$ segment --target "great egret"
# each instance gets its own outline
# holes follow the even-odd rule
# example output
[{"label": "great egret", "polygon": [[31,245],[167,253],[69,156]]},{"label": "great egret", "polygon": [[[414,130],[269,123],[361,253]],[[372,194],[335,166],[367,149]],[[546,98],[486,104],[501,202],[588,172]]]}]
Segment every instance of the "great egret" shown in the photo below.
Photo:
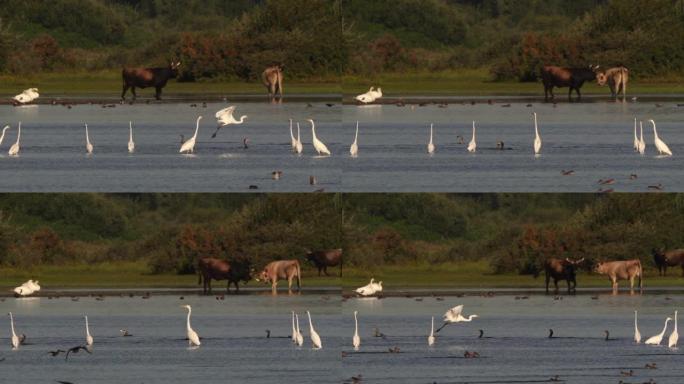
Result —
[{"label": "great egret", "polygon": [[350,154],[352,157],[356,157],[358,154],[358,137],[359,123],[357,120],[356,126],[356,130],[354,142],[352,144],[350,148]]},{"label": "great egret", "polygon": [[196,128],[194,135],[189,139],[184,142],[181,147],[179,152],[182,153],[186,152],[189,153],[194,153],[194,145],[195,147],[196,140],[198,133],[200,120],[202,119],[202,116],[197,117]]},{"label": "great egret", "polygon": [[434,316],[432,317],[431,326],[431,330],[427,340],[428,342],[428,346],[433,346],[435,341],[434,330]]},{"label": "great egret", "polygon": [[473,314],[466,318],[462,314],[463,309],[463,305],[459,305],[448,310],[445,314],[443,319],[444,323],[440,328],[435,331],[436,334],[447,325],[452,323],[465,322],[471,322],[475,318],[480,316]]},{"label": "great egret", "polygon": [[429,154],[433,154],[435,150],[435,146],[433,142],[433,124],[431,124],[430,129],[430,138],[429,142],[427,146],[427,153]]},{"label": "great egret", "polygon": [[185,306],[180,306],[187,309],[188,310],[187,319],[186,330],[189,346],[195,346],[199,347],[201,343],[200,344],[200,339],[197,333],[192,329],[190,321],[191,314],[192,310],[190,305],[183,305]]},{"label": "great egret", "polygon": [[651,119],[652,120],[649,120],[653,126],[654,138],[654,143],[660,155],[665,154],[672,156],[672,153],[666,143],[661,140],[658,135],[657,132],[655,121]]},{"label": "great egret", "polygon": [[375,99],[374,94],[375,96],[374,87],[370,87],[369,91],[363,94],[356,96],[356,100],[365,104],[373,102]]},{"label": "great egret", "polygon": [[298,314],[295,314],[296,324],[296,338],[295,342],[300,348],[303,344],[303,336],[300,331],[299,323]]},{"label": "great egret", "polygon": [[4,139],[6,131],[11,127],[8,125],[6,125],[3,129],[1,134],[0,137],[0,145],[1,145]]},{"label": "great egret", "polygon": [[641,335],[638,329],[637,322],[637,312],[635,309],[634,314],[635,312],[634,325],[634,339],[637,344],[640,344],[641,342]]},{"label": "great egret", "polygon": [[92,336],[89,331],[89,326],[88,317],[86,316],[84,316],[85,320],[86,332],[86,345],[90,347],[91,346],[93,345],[94,340]]},{"label": "great egret", "polygon": [[476,150],[477,145],[476,144],[476,132],[475,121],[473,121],[473,127],[472,138],[467,148],[468,152],[474,153]]},{"label": "great egret", "polygon": [[16,156],[19,154],[20,148],[20,144],[21,126],[21,122],[19,122],[18,125],[18,134],[16,142],[11,146],[8,152],[9,156]]},{"label": "great egret", "polygon": [[379,86],[375,91],[372,90],[370,91],[374,101],[379,100],[377,99],[382,98],[383,95],[382,90]]},{"label": "great egret", "polygon": [[18,349],[20,344],[20,342],[18,336],[16,335],[14,325],[12,312],[9,312],[9,315],[11,323],[11,342],[13,349]]},{"label": "great egret", "polygon": [[216,131],[213,133],[212,138],[215,138],[219,130],[223,127],[229,125],[233,125],[242,124],[248,116],[246,115],[241,116],[239,121],[233,117],[233,113],[236,107],[234,105],[229,107],[221,110],[216,113],[215,116],[217,120],[218,125]]},{"label": "great egret", "polygon": [[638,152],[642,155],[645,153],[646,143],[643,136],[643,122],[640,121],[640,138],[638,144],[638,149],[637,147]]},{"label": "great egret", "polygon": [[375,289],[374,278],[371,278],[370,283],[362,287],[356,289],[355,292],[363,296],[367,296],[371,295],[375,293]]},{"label": "great egret", "polygon": [[538,128],[537,115],[535,111],[534,116],[535,131],[534,150],[536,156],[540,153],[542,146],[542,142],[541,138],[539,134]]},{"label": "great egret", "polygon": [[128,151],[130,153],[134,153],[135,149],[135,144],[133,138],[133,134],[132,121],[129,121],[129,132]]},{"label": "great egret", "polygon": [[296,142],[295,151],[297,154],[301,154],[303,150],[303,145],[301,141],[300,132],[300,125],[298,121],[297,123],[297,137]]},{"label": "great egret", "polygon": [[292,334],[291,338],[293,343],[296,343],[296,337],[295,318],[295,313],[296,312],[292,311]]},{"label": "great egret", "polygon": [[633,146],[635,151],[639,151],[639,144],[640,142],[637,136],[637,119],[635,116],[634,121],[634,137]]},{"label": "great egret", "polygon": [[361,342],[360,337],[358,333],[358,326],[357,311],[354,311],[355,330],[352,342],[354,349],[357,350],[359,349]]},{"label": "great egret", "polygon": [[674,348],[677,346],[678,340],[678,326],[677,322],[678,312],[676,311],[675,310],[674,329],[669,338],[668,345],[669,348]]},{"label": "great egret", "polygon": [[315,149],[318,154],[319,155],[324,154],[330,156],[331,154],[326,145],[317,138],[315,130],[315,125],[313,120],[312,119],[308,119],[308,120],[311,124],[312,134],[312,142]]},{"label": "great egret", "polygon": [[374,293],[383,292],[382,281],[377,282],[379,283],[372,283],[371,286],[374,290]]},{"label": "great egret", "polygon": [[310,313],[311,312],[307,311],[307,315],[309,320],[310,328],[310,338],[311,338],[314,349],[321,349],[322,345],[320,337],[316,331],[315,330],[313,326],[311,318]]},{"label": "great egret", "polygon": [[33,101],[39,97],[38,89],[36,88],[30,88],[25,90],[21,93],[13,97],[14,100],[19,103],[24,104]]},{"label": "great egret", "polygon": [[291,148],[292,152],[296,152],[297,140],[294,136],[293,133],[293,120],[291,119],[289,119],[290,124],[289,125],[291,140]]},{"label": "great egret", "polygon": [[86,123],[85,125],[86,141],[86,150],[88,154],[92,154],[93,150],[93,146],[89,139],[88,127]]},{"label": "great egret", "polygon": [[666,318],[664,327],[661,333],[650,338],[646,340],[645,344],[650,345],[660,345],[661,342],[667,329],[667,326],[668,322],[672,320],[669,316],[668,318]]}]

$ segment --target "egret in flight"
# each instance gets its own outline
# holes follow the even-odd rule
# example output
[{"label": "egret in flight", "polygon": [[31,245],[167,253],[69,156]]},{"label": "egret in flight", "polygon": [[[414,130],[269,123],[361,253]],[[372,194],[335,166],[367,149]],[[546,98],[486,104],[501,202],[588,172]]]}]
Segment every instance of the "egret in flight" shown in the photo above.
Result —
[{"label": "egret in flight", "polygon": [[656,125],[654,120],[649,120],[653,126],[654,138],[654,143],[660,155],[666,154],[667,155],[672,156],[672,152],[671,151],[665,142],[660,139],[657,133]]},{"label": "egret in flight", "polygon": [[129,132],[128,151],[130,153],[134,153],[135,149],[135,144],[133,138],[133,134],[132,121],[129,121]]},{"label": "egret in flight", "polygon": [[215,138],[219,130],[223,127],[229,125],[233,125],[242,124],[248,116],[246,115],[241,116],[239,120],[235,119],[233,115],[236,108],[234,105],[229,107],[221,110],[217,112],[215,116],[217,119],[218,125],[216,131],[213,133],[212,138]]},{"label": "egret in flight", "polygon": [[20,144],[21,126],[21,122],[19,122],[18,125],[18,134],[16,142],[11,146],[8,152],[9,156],[16,156],[19,154],[20,148]]},{"label": "egret in flight", "polygon": [[189,346],[194,346],[199,347],[201,343],[200,344],[200,339],[197,333],[192,329],[190,319],[192,310],[190,305],[183,305],[185,306],[180,306],[187,309],[188,310],[187,319],[186,329]]},{"label": "egret in flight", "polygon": [[669,348],[674,348],[677,346],[678,340],[678,330],[677,319],[678,313],[679,312],[675,311],[674,325],[674,329],[669,338],[668,345]]},{"label": "egret in flight", "polygon": [[88,127],[86,123],[85,125],[86,141],[86,150],[88,154],[92,154],[93,152],[93,146],[89,139]]},{"label": "egret in flight", "polygon": [[1,135],[0,136],[0,145],[1,145],[4,139],[6,131],[11,128],[9,127],[11,126],[7,125],[3,128]]},{"label": "egret in flight", "polygon": [[534,116],[535,132],[534,149],[535,155],[539,155],[542,147],[542,142],[541,138],[539,134],[537,118],[537,115],[535,111]]},{"label": "egret in flight", "polygon": [[471,322],[475,318],[479,317],[478,315],[472,314],[466,318],[462,315],[463,309],[463,305],[459,305],[452,308],[447,311],[444,316],[444,324],[434,332],[437,333],[447,325],[449,324],[461,322]]},{"label": "egret in flight", "polygon": [[198,133],[200,120],[202,119],[202,116],[197,117],[196,128],[194,135],[189,139],[184,142],[183,143],[181,147],[179,152],[182,153],[194,153],[194,149]]},{"label": "egret in flight", "polygon": [[672,320],[670,317],[667,317],[665,323],[664,327],[661,333],[650,338],[646,340],[645,344],[650,345],[660,345],[661,342],[667,329],[668,322]]},{"label": "egret in flight", "polygon": [[314,349],[321,349],[322,345],[320,337],[316,331],[314,329],[309,311],[307,311],[307,315],[309,320],[310,328],[310,336],[313,346]]},{"label": "egret in flight", "polygon": [[354,142],[352,144],[350,148],[350,154],[352,157],[356,157],[358,154],[358,137],[359,123],[357,120],[356,126],[356,130]]},{"label": "egret in flight", "polygon": [[427,146],[427,153],[429,154],[433,154],[435,150],[435,146],[433,142],[433,124],[431,124],[430,129],[430,138],[429,142]]},{"label": "egret in flight", "polygon": [[90,335],[88,318],[87,316],[83,316],[85,317],[86,335],[86,346],[90,347],[91,346],[93,345],[94,341],[94,340],[91,334]]},{"label": "egret in flight", "polygon": [[360,337],[358,331],[358,326],[357,311],[354,311],[355,331],[353,337],[353,341],[352,339],[354,349],[357,350],[359,349],[361,342]]},{"label": "egret in flight", "polygon": [[476,150],[477,145],[476,144],[476,132],[475,121],[473,121],[473,127],[472,138],[467,148],[468,152],[474,153]]},{"label": "egret in flight", "polygon": [[315,125],[313,120],[312,119],[308,119],[308,120],[311,124],[312,134],[313,140],[312,138],[313,145],[318,155],[324,154],[330,156],[331,154],[326,145],[317,138],[315,130]]}]

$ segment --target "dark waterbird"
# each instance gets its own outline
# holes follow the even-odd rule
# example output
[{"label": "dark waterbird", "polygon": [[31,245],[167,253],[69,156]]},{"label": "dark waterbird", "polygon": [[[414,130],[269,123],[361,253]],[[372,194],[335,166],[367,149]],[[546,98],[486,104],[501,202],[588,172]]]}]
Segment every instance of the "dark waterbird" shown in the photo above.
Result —
[{"label": "dark waterbird", "polygon": [[68,360],[69,354],[74,353],[72,354],[76,354],[78,353],[82,350],[86,351],[89,354],[93,353],[88,349],[88,347],[81,345],[82,346],[77,346],[69,349],[66,353],[65,361]]},{"label": "dark waterbird", "polygon": [[66,351],[64,350],[58,349],[56,350],[47,352],[53,357],[55,357],[62,353],[66,353]]}]

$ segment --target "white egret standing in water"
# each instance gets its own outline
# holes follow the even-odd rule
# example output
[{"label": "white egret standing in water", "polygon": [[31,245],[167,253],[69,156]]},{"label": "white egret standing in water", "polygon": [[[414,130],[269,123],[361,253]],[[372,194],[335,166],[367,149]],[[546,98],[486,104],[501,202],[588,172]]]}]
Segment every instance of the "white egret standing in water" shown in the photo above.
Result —
[{"label": "white egret standing in water", "polygon": [[537,118],[537,112],[533,113],[534,117],[535,130],[534,149],[535,155],[539,155],[542,147],[542,142],[541,138],[539,134]]},{"label": "white egret standing in water", "polygon": [[316,331],[315,330],[312,323],[311,316],[309,311],[307,311],[307,315],[309,320],[310,328],[310,336],[314,349],[321,349],[322,345],[320,337]]},{"label": "white egret standing in water", "polygon": [[468,152],[474,153],[476,150],[477,145],[476,144],[476,132],[475,121],[473,121],[473,127],[472,125],[473,130],[472,134],[472,138],[467,148]]},{"label": "white egret standing in water", "polygon": [[11,126],[7,125],[3,128],[1,135],[0,136],[0,145],[1,145],[4,139],[6,131],[11,128],[9,127]]},{"label": "white egret standing in water", "polygon": [[637,119],[635,116],[634,121],[634,137],[633,146],[635,151],[639,151],[639,140],[637,136]]},{"label": "white egret standing in water", "polygon": [[353,346],[355,350],[358,350],[360,346],[361,342],[360,337],[358,333],[358,326],[357,311],[354,311],[355,330],[353,338]]},{"label": "white egret standing in water", "polygon": [[291,148],[292,152],[296,152],[296,149],[297,141],[294,136],[293,133],[293,119],[289,119],[289,125],[291,140]]},{"label": "white egret standing in water", "polygon": [[667,329],[668,322],[672,320],[670,317],[667,317],[665,323],[664,327],[661,333],[650,338],[646,340],[645,344],[650,345],[660,345],[661,342]]},{"label": "white egret standing in water", "polygon": [[643,122],[640,121],[640,137],[637,150],[642,155],[645,153],[646,143],[643,136]]},{"label": "white egret standing in water", "polygon": [[301,154],[303,150],[303,145],[301,141],[300,132],[300,125],[298,121],[297,123],[297,137],[296,142],[295,151],[297,154]]},{"label": "white egret standing in water", "polygon": [[356,126],[356,130],[354,142],[352,144],[350,148],[350,154],[352,157],[356,157],[358,154],[358,137],[359,123],[357,120]]},{"label": "white egret standing in water", "polygon": [[88,154],[92,154],[93,150],[93,146],[89,139],[89,135],[87,123],[86,125],[85,123],[86,142],[86,150]]},{"label": "white egret standing in water", "polygon": [[88,317],[86,316],[84,316],[85,320],[86,332],[86,345],[90,347],[91,346],[93,345],[94,341],[94,340],[91,334],[90,335]]},{"label": "white egret standing in water", "polygon": [[8,314],[10,318],[11,324],[11,342],[13,349],[18,349],[20,344],[20,342],[18,336],[16,335],[14,325],[12,312],[9,312]]},{"label": "white egret standing in water", "polygon": [[133,153],[135,150],[135,144],[133,138],[133,134],[132,121],[129,121],[129,132],[128,151],[129,153]]},{"label": "white egret standing in water", "polygon": [[654,138],[654,143],[660,155],[665,154],[672,156],[672,152],[671,151],[665,142],[660,139],[657,132],[655,121],[651,119],[652,120],[649,120],[653,126]]},{"label": "white egret standing in water", "polygon": [[678,339],[678,326],[677,321],[678,313],[679,312],[675,311],[674,325],[674,329],[669,338],[668,345],[668,347],[673,348],[677,347]]},{"label": "white egret standing in water", "polygon": [[641,335],[638,329],[637,322],[637,312],[635,309],[634,314],[635,312],[634,325],[634,339],[637,344],[640,344],[641,342]]},{"label": "white egret standing in water", "polygon": [[190,305],[183,305],[185,306],[180,306],[187,309],[188,310],[186,327],[186,332],[189,344],[189,346],[195,346],[199,347],[201,343],[198,334],[192,329],[190,319],[192,310]]},{"label": "white egret standing in water", "polygon": [[181,147],[179,152],[182,153],[194,153],[194,148],[196,141],[196,140],[198,133],[200,120],[202,119],[202,116],[197,117],[196,128],[194,135],[189,139],[184,142],[183,143]]},{"label": "white egret standing in water", "polygon": [[323,142],[322,142],[317,138],[315,130],[315,125],[313,120],[312,119],[308,119],[312,126],[311,128],[312,130],[312,142],[315,149],[318,154],[319,155],[324,154],[329,156],[332,154],[331,153]]},{"label": "white egret standing in water", "polygon": [[434,330],[434,317],[433,315],[431,322],[431,330],[427,340],[429,346],[433,346],[435,341]]},{"label": "white egret standing in water", "polygon": [[295,318],[295,313],[296,312],[292,311],[292,334],[291,338],[293,343],[296,343],[296,337]]},{"label": "white egret standing in water", "polygon": [[431,124],[430,127],[430,138],[429,142],[427,146],[427,153],[429,154],[433,154],[435,150],[435,146],[433,142],[433,124]]},{"label": "white egret standing in water", "polygon": [[18,125],[18,133],[16,142],[11,146],[8,152],[9,156],[16,156],[19,154],[20,148],[20,144],[21,126],[21,122],[19,122]]},{"label": "white egret standing in water", "polygon": [[298,314],[295,314],[296,324],[296,338],[295,342],[300,348],[303,344],[303,336],[300,331],[299,321],[298,316]]}]

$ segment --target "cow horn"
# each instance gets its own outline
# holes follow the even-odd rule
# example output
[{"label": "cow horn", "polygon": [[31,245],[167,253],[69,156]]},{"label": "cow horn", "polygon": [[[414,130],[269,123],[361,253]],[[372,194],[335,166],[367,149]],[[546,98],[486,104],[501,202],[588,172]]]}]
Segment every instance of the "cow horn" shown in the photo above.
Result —
[{"label": "cow horn", "polygon": [[584,257],[580,259],[576,262],[579,263],[580,263],[584,261],[586,259]]}]

